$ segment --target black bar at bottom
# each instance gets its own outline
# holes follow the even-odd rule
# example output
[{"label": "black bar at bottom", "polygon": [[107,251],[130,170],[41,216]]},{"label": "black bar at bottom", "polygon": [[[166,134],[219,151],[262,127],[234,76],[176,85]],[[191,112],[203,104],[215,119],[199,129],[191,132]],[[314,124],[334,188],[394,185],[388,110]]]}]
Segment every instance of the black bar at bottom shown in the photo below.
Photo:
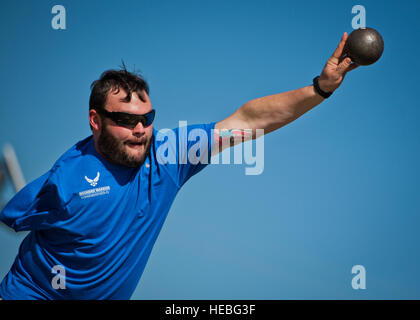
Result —
[{"label": "black bar at bottom", "polygon": [[99,312],[118,312],[123,316],[128,313],[135,319],[168,320],[194,320],[199,319],[220,320],[239,319],[243,320],[270,319],[293,319],[298,316],[310,315],[311,317],[318,314],[322,316],[330,315],[338,319],[348,316],[359,316],[363,314],[365,309],[370,309],[376,314],[383,313],[389,316],[391,312],[398,312],[399,315],[408,314],[413,311],[415,315],[420,306],[420,300],[141,300],[119,301],[8,301],[2,300],[0,304],[0,309],[4,312],[10,307],[11,311],[15,312],[23,307],[32,312],[40,310],[44,313],[50,309],[60,310],[63,315],[77,314],[81,310]]}]

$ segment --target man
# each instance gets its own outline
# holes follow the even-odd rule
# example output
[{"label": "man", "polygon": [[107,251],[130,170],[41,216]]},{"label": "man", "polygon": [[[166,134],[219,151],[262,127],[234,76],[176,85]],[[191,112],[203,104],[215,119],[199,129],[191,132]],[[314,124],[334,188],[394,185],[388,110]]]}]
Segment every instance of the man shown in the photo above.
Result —
[{"label": "man", "polygon": [[[175,129],[175,140],[157,138],[158,133],[153,127],[154,112],[149,96],[148,84],[140,77],[123,70],[112,70],[104,72],[99,80],[93,83],[89,106],[89,120],[93,135],[79,142],[61,156],[48,172],[25,187],[11,200],[0,214],[0,220],[17,231],[27,230],[31,231],[23,241],[13,266],[0,285],[0,296],[5,299],[129,299],[136,287],[172,203],[178,191],[187,180],[205,167],[210,157],[223,149],[223,144],[214,149],[214,139],[222,141],[221,129],[229,137],[231,146],[235,143],[236,134],[246,140],[245,129],[252,129],[252,138],[256,138],[256,129],[264,129],[265,135],[293,121],[320,103],[340,86],[347,72],[358,67],[342,54],[348,35],[344,33],[339,45],[327,62],[320,76],[314,79],[314,84],[300,89],[249,101],[227,118],[217,123],[189,126],[181,133],[182,128]],[[212,139],[199,139],[199,161],[188,161],[187,156],[192,147],[192,142],[179,137],[189,135],[194,130],[200,130]],[[164,161],[172,155],[175,162]],[[166,143],[163,153],[160,148]]]}]

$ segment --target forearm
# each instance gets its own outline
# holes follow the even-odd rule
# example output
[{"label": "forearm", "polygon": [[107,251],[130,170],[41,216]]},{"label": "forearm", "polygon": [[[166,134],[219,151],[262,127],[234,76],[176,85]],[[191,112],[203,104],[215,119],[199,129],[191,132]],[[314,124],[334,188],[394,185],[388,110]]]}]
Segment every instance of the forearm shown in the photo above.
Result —
[{"label": "forearm", "polygon": [[[263,129],[265,134],[269,133],[282,127],[295,120],[322,102],[325,99],[317,93],[312,85],[299,89],[255,99],[246,103],[238,109],[229,117],[221,121],[216,123],[215,128],[220,139],[221,135],[228,137],[231,141],[231,145],[236,144],[236,135],[239,141],[257,137],[257,129]],[[333,54],[327,61],[323,69],[318,82],[320,89],[325,92],[334,92],[341,84],[347,72],[351,71],[359,66],[356,64],[352,64],[350,58],[345,56],[343,50],[348,37],[346,31],[342,37],[340,42]],[[252,129],[252,134],[244,129]]]},{"label": "forearm", "polygon": [[250,129],[264,129],[266,133],[276,130],[295,120],[319,104],[325,99],[316,93],[312,85],[306,87],[278,94],[267,96],[249,101],[237,110],[243,119],[250,127]]}]

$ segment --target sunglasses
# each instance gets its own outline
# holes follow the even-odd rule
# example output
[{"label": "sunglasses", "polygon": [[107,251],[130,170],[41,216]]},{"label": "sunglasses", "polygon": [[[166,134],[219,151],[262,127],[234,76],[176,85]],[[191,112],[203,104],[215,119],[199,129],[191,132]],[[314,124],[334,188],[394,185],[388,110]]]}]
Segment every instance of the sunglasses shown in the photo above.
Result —
[{"label": "sunglasses", "polygon": [[98,113],[114,121],[117,125],[127,127],[133,128],[137,126],[138,122],[142,123],[143,127],[147,127],[153,123],[155,115],[155,110],[153,109],[149,112],[145,114],[140,115],[127,113],[123,112],[110,112],[104,109],[98,109]]}]

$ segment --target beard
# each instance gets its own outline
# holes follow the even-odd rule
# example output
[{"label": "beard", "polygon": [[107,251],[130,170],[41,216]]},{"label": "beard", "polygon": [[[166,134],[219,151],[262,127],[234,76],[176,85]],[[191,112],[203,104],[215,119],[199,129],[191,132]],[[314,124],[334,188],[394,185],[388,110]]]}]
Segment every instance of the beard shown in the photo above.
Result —
[{"label": "beard", "polygon": [[129,167],[136,167],[141,166],[144,162],[150,151],[150,147],[152,139],[147,137],[140,139],[132,139],[131,142],[135,141],[140,142],[143,148],[132,153],[128,153],[127,148],[131,148],[129,146],[128,141],[124,142],[117,139],[108,131],[106,126],[102,126],[100,135],[98,139],[98,147],[100,152],[110,161],[117,164]]}]

